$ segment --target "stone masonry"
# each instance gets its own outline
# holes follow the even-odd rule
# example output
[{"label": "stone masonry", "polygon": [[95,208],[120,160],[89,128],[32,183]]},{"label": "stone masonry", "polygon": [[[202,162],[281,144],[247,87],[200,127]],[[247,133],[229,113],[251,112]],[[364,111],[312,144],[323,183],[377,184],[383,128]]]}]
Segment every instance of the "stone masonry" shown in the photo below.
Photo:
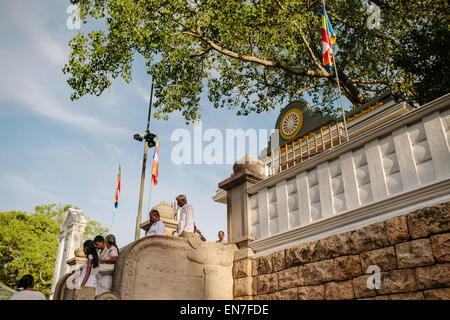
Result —
[{"label": "stone masonry", "polygon": [[[439,299],[450,300],[450,202],[421,209],[355,230],[331,236],[311,242],[305,243],[254,259],[248,257],[234,262],[233,273],[235,299],[258,300],[284,299],[295,300],[342,300],[361,299],[418,300]],[[368,289],[367,280],[374,275],[367,272],[368,267],[374,265],[379,266],[381,281],[380,288]]]}]

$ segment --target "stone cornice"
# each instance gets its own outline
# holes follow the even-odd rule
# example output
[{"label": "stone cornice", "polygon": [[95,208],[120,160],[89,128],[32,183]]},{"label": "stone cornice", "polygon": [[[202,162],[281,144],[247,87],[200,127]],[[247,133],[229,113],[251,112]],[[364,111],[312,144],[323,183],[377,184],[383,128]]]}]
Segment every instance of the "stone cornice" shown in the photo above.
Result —
[{"label": "stone cornice", "polygon": [[259,175],[252,171],[246,169],[234,175],[223,181],[218,184],[218,187],[226,191],[231,189],[246,182],[255,183],[259,182],[265,178],[265,176]]}]

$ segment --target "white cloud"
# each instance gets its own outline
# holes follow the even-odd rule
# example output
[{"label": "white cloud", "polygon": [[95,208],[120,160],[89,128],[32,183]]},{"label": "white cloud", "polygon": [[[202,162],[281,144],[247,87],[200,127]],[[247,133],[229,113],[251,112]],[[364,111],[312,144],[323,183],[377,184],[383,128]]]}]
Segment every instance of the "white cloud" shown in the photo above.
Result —
[{"label": "white cloud", "polygon": [[88,131],[100,132],[106,134],[129,134],[129,130],[119,127],[110,126],[103,123],[95,117],[74,112],[68,106],[64,106],[46,86],[42,82],[35,78],[31,72],[18,72],[19,77],[16,76],[4,83],[0,89],[1,96],[20,103],[35,113],[65,124],[73,125]]},{"label": "white cloud", "polygon": [[[130,134],[129,130],[119,126],[115,126],[104,123],[100,118],[108,114],[94,109],[90,114],[80,112],[87,103],[70,103],[69,96],[69,88],[62,73],[62,67],[67,60],[68,54],[67,40],[54,29],[50,31],[46,25],[46,20],[52,17],[40,6],[40,2],[18,2],[7,7],[9,27],[16,28],[15,32],[24,35],[20,37],[9,37],[0,49],[0,69],[4,76],[0,80],[0,99],[18,103],[26,107],[34,113],[64,124],[72,125],[90,132],[109,134]],[[118,99],[109,94],[105,101],[108,105],[116,103]],[[65,12],[61,12],[62,24],[64,16]],[[99,115],[94,116],[96,111]],[[5,107],[5,103],[0,107]],[[0,24],[4,26],[4,22]]]},{"label": "white cloud", "polygon": [[24,177],[15,174],[4,172],[0,176],[1,183],[0,186],[0,193],[3,199],[8,199],[8,203],[12,207],[4,207],[4,200],[1,205],[0,211],[19,210],[28,211],[32,211],[33,207],[32,203],[38,204],[43,203],[51,203],[56,202],[57,197],[51,193],[44,190],[42,190],[42,186],[37,186]]},{"label": "white cloud", "polygon": [[142,84],[137,81],[133,81],[130,85],[131,92],[136,96],[146,102],[149,103],[150,96],[151,90],[151,85],[148,86],[148,88],[145,88]]}]

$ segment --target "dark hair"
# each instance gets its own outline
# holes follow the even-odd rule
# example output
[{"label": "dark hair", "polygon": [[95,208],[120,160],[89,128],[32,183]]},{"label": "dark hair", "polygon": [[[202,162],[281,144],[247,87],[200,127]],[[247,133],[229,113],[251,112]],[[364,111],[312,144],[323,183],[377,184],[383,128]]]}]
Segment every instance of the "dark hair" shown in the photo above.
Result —
[{"label": "dark hair", "polygon": [[116,244],[115,236],[111,234],[106,236],[106,241],[107,243],[112,245],[116,247],[118,253],[119,255],[119,249],[117,245]]},{"label": "dark hair", "polygon": [[24,275],[19,281],[18,284],[18,288],[21,288],[26,289],[32,287],[33,287],[34,281],[34,279],[32,275],[30,274],[26,274],[28,275]]},{"label": "dark hair", "polygon": [[94,243],[99,242],[104,242],[104,240],[103,236],[99,235],[97,235],[94,239],[93,241]]},{"label": "dark hair", "polygon": [[116,247],[118,253],[119,253],[119,249],[115,242],[111,241],[107,241],[108,243]]},{"label": "dark hair", "polygon": [[98,256],[96,248],[93,241],[91,240],[87,240],[83,243],[83,247],[84,247],[87,249],[86,256],[92,255],[93,256],[93,260],[92,262],[93,268],[99,267],[98,266]]},{"label": "dark hair", "polygon": [[157,210],[153,210],[149,213],[154,215],[157,216],[159,219],[160,215],[159,212]]}]

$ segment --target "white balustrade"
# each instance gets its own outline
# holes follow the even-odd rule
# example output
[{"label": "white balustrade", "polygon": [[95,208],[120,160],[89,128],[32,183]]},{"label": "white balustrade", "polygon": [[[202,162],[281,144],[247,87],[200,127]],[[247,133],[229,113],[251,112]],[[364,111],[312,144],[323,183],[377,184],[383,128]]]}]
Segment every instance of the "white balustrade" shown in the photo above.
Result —
[{"label": "white balustrade", "polygon": [[[251,231],[256,239],[250,246],[257,252],[263,250],[266,254],[270,248],[279,247],[285,244],[314,238],[321,232],[330,234],[356,223],[368,223],[387,215],[399,215],[403,209],[423,206],[435,202],[450,201],[450,150],[449,146],[450,132],[450,94],[433,102],[408,113],[330,150],[324,152],[305,162],[276,174],[248,188],[251,206]],[[363,209],[368,208],[367,213]]]}]

